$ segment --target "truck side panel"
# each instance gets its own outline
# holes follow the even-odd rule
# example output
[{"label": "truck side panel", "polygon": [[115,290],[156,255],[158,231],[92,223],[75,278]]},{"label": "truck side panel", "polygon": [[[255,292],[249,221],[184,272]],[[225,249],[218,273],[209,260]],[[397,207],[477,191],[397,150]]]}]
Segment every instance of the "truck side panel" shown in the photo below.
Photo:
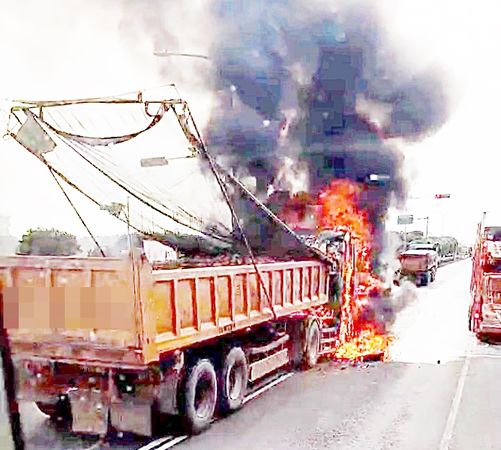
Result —
[{"label": "truck side panel", "polygon": [[188,269],[155,270],[145,261],[136,261],[134,279],[131,260],[107,258],[17,257],[0,259],[0,281],[3,285],[8,327],[17,354],[56,359],[63,361],[123,365],[143,365],[160,360],[161,353],[184,348],[234,332],[328,302],[328,272],[323,263],[312,261],[260,264],[258,276],[253,265],[239,266],[220,266]]},{"label": "truck side panel", "polygon": [[155,342],[159,353],[183,347],[258,324],[273,319],[272,306],[278,318],[306,308],[322,304],[327,302],[327,271],[321,262],[290,262],[286,263],[264,264],[259,267],[261,282],[253,266],[233,266],[196,269],[183,269],[153,272],[154,283],[148,304],[152,307],[149,313],[155,317],[156,327]]}]

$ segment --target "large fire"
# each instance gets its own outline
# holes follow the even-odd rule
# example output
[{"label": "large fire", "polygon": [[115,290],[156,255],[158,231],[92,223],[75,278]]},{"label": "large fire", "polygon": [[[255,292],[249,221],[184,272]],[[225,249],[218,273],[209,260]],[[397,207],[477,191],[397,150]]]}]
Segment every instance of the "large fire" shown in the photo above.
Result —
[{"label": "large fire", "polygon": [[[338,344],[333,351],[333,358],[343,360],[361,360],[373,357],[379,357],[384,358],[391,338],[385,334],[383,329],[369,317],[364,316],[365,307],[373,295],[378,295],[382,290],[381,282],[373,275],[371,258],[373,246],[372,238],[373,230],[366,214],[358,206],[361,191],[361,187],[356,183],[346,180],[335,180],[319,196],[320,207],[318,221],[318,225],[321,230],[332,230],[348,232],[354,241],[355,254],[347,254],[346,262],[343,270],[344,290],[341,301]],[[333,312],[326,306],[320,314],[326,319]]]}]

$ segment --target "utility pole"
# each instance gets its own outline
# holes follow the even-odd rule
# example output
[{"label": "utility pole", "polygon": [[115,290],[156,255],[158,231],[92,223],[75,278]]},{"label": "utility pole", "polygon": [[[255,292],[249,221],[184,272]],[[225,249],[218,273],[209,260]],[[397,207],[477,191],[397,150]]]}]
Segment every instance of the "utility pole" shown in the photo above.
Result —
[{"label": "utility pole", "polygon": [[429,231],[429,216],[425,217],[418,218],[415,220],[426,220],[425,237],[426,238],[428,237]]}]

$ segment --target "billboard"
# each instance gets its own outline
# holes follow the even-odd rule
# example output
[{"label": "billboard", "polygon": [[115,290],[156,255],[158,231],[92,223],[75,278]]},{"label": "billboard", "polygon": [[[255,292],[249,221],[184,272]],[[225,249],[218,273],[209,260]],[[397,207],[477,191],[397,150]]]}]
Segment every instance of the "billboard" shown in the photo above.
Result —
[{"label": "billboard", "polygon": [[398,224],[401,225],[408,225],[413,224],[414,220],[414,219],[413,215],[399,215],[397,221]]}]

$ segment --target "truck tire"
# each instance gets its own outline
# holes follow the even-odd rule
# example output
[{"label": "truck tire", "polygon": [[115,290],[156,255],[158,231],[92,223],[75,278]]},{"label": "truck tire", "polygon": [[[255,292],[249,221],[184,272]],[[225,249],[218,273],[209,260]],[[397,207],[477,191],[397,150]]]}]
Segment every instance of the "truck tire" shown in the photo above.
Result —
[{"label": "truck tire", "polygon": [[221,412],[226,413],[235,411],[242,407],[247,388],[248,382],[248,366],[246,357],[244,351],[239,347],[233,347],[225,356],[220,378],[221,406]]},{"label": "truck tire", "polygon": [[287,325],[287,331],[290,337],[290,360],[292,368],[298,369],[301,367],[304,353],[304,342],[303,335],[304,321],[296,320],[290,320]]},{"label": "truck tire", "polygon": [[52,418],[55,414],[57,410],[56,404],[52,404],[40,402],[35,402],[36,405],[40,412],[44,413],[43,414]]},{"label": "truck tire", "polygon": [[64,427],[68,426],[72,422],[71,406],[69,401],[67,397],[63,395],[63,398],[58,399],[57,403],[53,404],[41,402],[35,402],[36,406],[41,412],[49,417],[51,421],[56,423]]},{"label": "truck tire", "polygon": [[437,269],[435,268],[431,270],[430,275],[430,282],[433,283],[435,281],[436,277]]},{"label": "truck tire", "polygon": [[315,320],[310,322],[305,334],[305,342],[303,358],[303,366],[306,368],[313,368],[317,363],[319,356],[320,348],[320,344],[321,334],[319,325],[317,321]]},{"label": "truck tire", "polygon": [[181,398],[182,416],[185,427],[190,434],[198,434],[208,427],[212,420],[216,406],[217,400],[217,380],[215,371],[211,362],[208,359],[199,360],[189,369],[187,373]]},{"label": "truck tire", "polygon": [[474,315],[471,315],[471,330],[476,336],[479,340],[482,340],[479,331],[480,325],[480,321],[479,319],[474,317]]}]

